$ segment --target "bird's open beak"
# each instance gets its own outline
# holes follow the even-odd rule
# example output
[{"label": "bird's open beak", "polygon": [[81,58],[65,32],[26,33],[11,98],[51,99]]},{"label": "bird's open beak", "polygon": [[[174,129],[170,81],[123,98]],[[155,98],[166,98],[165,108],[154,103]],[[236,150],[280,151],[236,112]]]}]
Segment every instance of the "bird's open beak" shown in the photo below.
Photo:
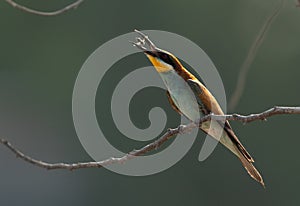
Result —
[{"label": "bird's open beak", "polygon": [[133,45],[140,49],[145,53],[154,57],[155,57],[158,50],[159,50],[155,45],[149,38],[149,37],[140,31],[136,29],[134,31],[140,35],[142,37],[136,37],[136,42],[132,42]]}]

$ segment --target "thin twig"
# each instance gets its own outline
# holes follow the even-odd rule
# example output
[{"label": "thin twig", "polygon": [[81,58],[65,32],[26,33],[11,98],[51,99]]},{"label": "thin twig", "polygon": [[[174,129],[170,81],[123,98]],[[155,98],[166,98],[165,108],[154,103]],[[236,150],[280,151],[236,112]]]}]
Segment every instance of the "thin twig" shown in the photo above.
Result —
[{"label": "thin twig", "polygon": [[10,149],[16,156],[29,163],[39,167],[51,170],[52,169],[63,169],[72,170],[84,168],[98,168],[116,163],[122,163],[135,157],[143,155],[150,151],[158,148],[164,143],[171,138],[178,134],[182,134],[186,133],[195,128],[199,126],[204,122],[211,120],[217,120],[224,121],[224,119],[231,120],[239,121],[244,123],[248,123],[257,120],[266,120],[268,117],[281,114],[300,114],[300,107],[286,107],[276,106],[272,108],[261,113],[255,114],[251,114],[246,116],[237,114],[227,115],[208,115],[202,118],[196,123],[190,123],[186,125],[181,125],[174,129],[169,129],[165,134],[155,141],[149,144],[138,150],[134,150],[128,153],[122,157],[117,158],[113,157],[102,161],[94,162],[66,163],[49,163],[35,159],[23,153],[19,150],[14,147],[11,143],[4,139],[0,139],[0,143]]},{"label": "thin twig", "polygon": [[53,16],[61,14],[72,9],[76,9],[84,0],[78,0],[73,3],[72,3],[61,9],[60,9],[53,11],[47,12],[35,10],[24,6],[19,4],[12,0],[5,0],[7,3],[16,8],[23,11],[33,14],[44,16]]},{"label": "thin twig", "polygon": [[249,50],[246,58],[244,62],[243,63],[238,75],[236,86],[234,90],[233,94],[229,102],[228,108],[232,112],[238,103],[243,93],[246,83],[247,74],[248,74],[251,65],[256,56],[258,50],[262,44],[266,35],[267,34],[269,29],[276,18],[278,16],[284,5],[285,0],[281,0],[280,4],[279,5],[274,11],[267,19],[265,23],[263,25],[255,40],[251,46]]},{"label": "thin twig", "polygon": [[249,123],[258,120],[265,120],[269,117],[276,115],[283,114],[300,114],[300,107],[290,107],[276,106],[263,112],[262,113],[252,114],[246,116],[238,114],[226,115],[213,115],[213,117],[212,118],[216,120],[221,120],[225,118],[230,121],[231,120],[239,121],[245,123]]}]

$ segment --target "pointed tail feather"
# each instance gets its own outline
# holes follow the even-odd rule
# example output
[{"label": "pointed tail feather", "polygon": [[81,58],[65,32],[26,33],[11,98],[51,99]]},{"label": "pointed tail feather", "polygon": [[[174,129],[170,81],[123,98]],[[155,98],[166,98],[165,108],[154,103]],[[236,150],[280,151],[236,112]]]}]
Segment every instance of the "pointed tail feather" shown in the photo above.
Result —
[{"label": "pointed tail feather", "polygon": [[241,154],[239,157],[239,158],[242,163],[242,164],[250,176],[258,182],[264,187],[265,187],[265,185],[262,177],[258,171],[254,166],[245,156]]}]

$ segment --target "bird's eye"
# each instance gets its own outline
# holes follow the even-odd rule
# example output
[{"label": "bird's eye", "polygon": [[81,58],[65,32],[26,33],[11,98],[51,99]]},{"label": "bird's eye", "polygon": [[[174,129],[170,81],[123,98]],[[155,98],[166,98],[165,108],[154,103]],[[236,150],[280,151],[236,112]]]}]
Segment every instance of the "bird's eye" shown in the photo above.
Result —
[{"label": "bird's eye", "polygon": [[171,59],[170,58],[167,54],[163,53],[162,52],[161,58],[164,62],[169,63],[171,62]]}]

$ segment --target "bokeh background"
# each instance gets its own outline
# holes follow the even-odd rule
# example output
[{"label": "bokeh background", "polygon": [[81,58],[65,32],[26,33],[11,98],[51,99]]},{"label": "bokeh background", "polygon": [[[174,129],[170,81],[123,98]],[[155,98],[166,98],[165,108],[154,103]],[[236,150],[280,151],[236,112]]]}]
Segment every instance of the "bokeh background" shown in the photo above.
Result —
[{"label": "bokeh background", "polygon": [[[0,1],[0,136],[7,139],[28,155],[48,162],[75,162],[92,160],[84,150],[77,138],[73,124],[71,106],[73,86],[80,68],[89,55],[102,44],[117,36],[131,31],[135,28],[165,30],[184,36],[196,43],[208,54],[215,64],[224,82],[228,99],[232,94],[236,83],[238,72],[255,37],[268,16],[272,13],[279,2],[274,0],[181,1],[177,0],[127,1],[118,0],[104,1],[87,1],[78,8],[58,16],[50,17],[37,16],[14,9],[4,1]],[[18,159],[4,147],[0,145],[0,205],[7,205],[142,205],[299,205],[300,164],[299,159],[299,126],[300,116],[292,116],[283,115],[269,118],[267,122],[255,122],[246,125],[236,122],[231,123],[243,143],[256,160],[256,166],[264,176],[267,188],[263,188],[249,177],[237,159],[223,147],[219,145],[211,156],[204,162],[198,162],[197,158],[205,136],[201,134],[187,155],[179,162],[169,169],[158,174],[144,177],[132,177],[120,175],[104,169],[84,169],[71,172],[59,170],[49,171],[33,166]],[[275,105],[299,106],[300,46],[299,42],[300,30],[300,9],[295,7],[296,1],[286,1],[285,7],[272,25],[251,67],[247,80],[247,85],[240,102],[233,112],[245,114],[259,112]],[[98,89],[97,98],[97,111],[99,123],[114,145],[125,152],[143,145],[129,140],[116,130],[108,110],[112,91],[120,79],[129,72],[142,66],[151,65],[141,53],[122,60],[112,67]],[[170,109],[164,91],[150,88],[139,92],[132,102],[131,112],[133,121],[140,128],[148,126],[147,111],[152,106],[162,106],[170,117],[166,127],[176,127],[180,117]],[[27,6],[44,10],[53,10],[72,2],[63,0],[41,1],[37,0],[17,1]]]}]

